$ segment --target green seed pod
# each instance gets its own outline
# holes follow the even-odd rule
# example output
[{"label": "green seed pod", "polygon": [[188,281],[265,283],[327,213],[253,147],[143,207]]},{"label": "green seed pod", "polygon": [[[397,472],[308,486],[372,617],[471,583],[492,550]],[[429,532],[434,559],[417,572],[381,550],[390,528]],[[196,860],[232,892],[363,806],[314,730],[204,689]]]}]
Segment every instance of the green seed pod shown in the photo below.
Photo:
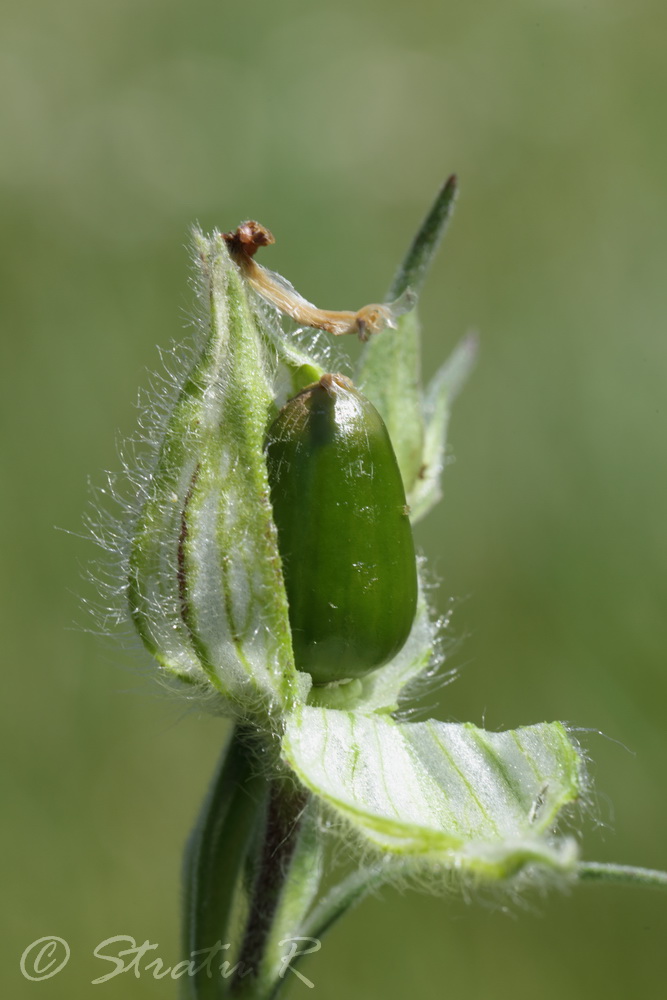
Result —
[{"label": "green seed pod", "polygon": [[360,677],[392,659],[406,642],[414,619],[417,600],[416,560],[403,483],[388,433],[378,411],[344,376],[327,374],[285,404],[269,430],[266,449],[271,495],[286,588],[296,668],[311,674],[316,684]]}]

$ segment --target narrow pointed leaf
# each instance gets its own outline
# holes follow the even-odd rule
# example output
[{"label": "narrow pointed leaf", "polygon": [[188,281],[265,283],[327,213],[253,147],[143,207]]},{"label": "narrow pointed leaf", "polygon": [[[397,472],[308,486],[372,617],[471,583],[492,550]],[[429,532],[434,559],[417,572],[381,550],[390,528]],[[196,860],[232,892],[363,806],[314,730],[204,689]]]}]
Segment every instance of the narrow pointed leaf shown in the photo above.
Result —
[{"label": "narrow pointed leaf", "polygon": [[414,524],[427,514],[442,496],[441,481],[446,459],[447,431],[452,404],[474,365],[477,352],[477,337],[472,334],[463,339],[433,378],[427,389],[424,402],[425,428],[422,463],[419,474],[407,496],[411,512],[411,519]]},{"label": "narrow pointed leaf", "polygon": [[283,755],[303,783],[326,802],[365,841],[382,853],[427,866],[438,865],[492,879],[504,878],[534,864],[568,872],[576,862],[576,852],[570,839],[556,841],[551,834],[560,811],[580,796],[583,782],[580,756],[561,723],[546,723],[513,731],[489,733],[470,724],[427,723],[398,723],[385,717],[307,707],[290,716],[283,744]]},{"label": "narrow pointed leaf", "polygon": [[420,293],[429,269],[445,233],[454,208],[457,192],[457,177],[451,174],[440,190],[432,206],[423,221],[405,257],[397,271],[387,296],[388,301],[399,298],[409,287],[416,296]]},{"label": "narrow pointed leaf", "polygon": [[[402,475],[406,493],[410,494],[417,483],[424,463],[425,422],[422,404],[421,381],[420,329],[417,311],[413,309],[398,319],[396,329],[386,329],[367,342],[356,371],[356,380],[362,390],[380,411],[389,432]],[[446,228],[453,208],[456,192],[456,178],[452,176],[445,183],[417,233],[393,281],[386,300],[395,300],[408,291],[417,297]]]}]

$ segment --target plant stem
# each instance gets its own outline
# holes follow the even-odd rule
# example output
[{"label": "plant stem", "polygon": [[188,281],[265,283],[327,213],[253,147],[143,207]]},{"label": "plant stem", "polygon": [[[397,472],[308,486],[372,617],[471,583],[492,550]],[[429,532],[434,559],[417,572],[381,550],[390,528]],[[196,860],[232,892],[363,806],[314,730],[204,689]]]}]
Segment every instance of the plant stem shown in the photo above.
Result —
[{"label": "plant stem", "polygon": [[657,888],[667,888],[667,872],[632,866],[607,863],[587,862],[580,862],[576,869],[580,880],[595,881],[604,881],[619,884],[649,886]]},{"label": "plant stem", "polygon": [[262,984],[254,985],[260,977],[265,978],[267,970],[262,969],[266,949],[298,842],[309,793],[296,787],[290,779],[276,778],[271,783],[261,849],[259,854],[256,873],[250,897],[250,905],[245,932],[238,957],[238,971],[231,984],[231,993],[236,995],[262,996],[263,992]]},{"label": "plant stem", "polygon": [[369,893],[383,885],[389,877],[389,872],[382,869],[369,869],[362,867],[348,875],[343,881],[331,889],[314,908],[302,925],[300,933],[306,937],[318,939],[345,913],[364,899]]},{"label": "plant stem", "polygon": [[197,973],[184,979],[185,996],[191,1000],[220,1000],[229,994],[229,982],[221,972],[220,953],[234,944],[234,919],[240,888],[240,874],[249,850],[253,832],[267,794],[267,780],[258,776],[247,733],[241,726],[237,726],[223,752],[219,767],[195,827],[186,846],[184,866],[183,942],[184,958],[210,953],[211,959]]}]

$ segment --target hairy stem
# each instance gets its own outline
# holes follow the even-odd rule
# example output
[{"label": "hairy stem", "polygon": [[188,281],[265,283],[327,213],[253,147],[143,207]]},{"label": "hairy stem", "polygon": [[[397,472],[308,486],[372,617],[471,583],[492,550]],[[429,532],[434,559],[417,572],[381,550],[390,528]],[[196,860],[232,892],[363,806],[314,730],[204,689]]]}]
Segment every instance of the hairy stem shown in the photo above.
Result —
[{"label": "hairy stem", "polygon": [[186,846],[184,869],[183,941],[185,957],[195,954],[202,960],[209,954],[209,961],[200,961],[198,971],[184,979],[184,996],[191,1000],[221,1000],[229,994],[229,975],[220,963],[229,957],[225,950],[235,945],[235,915],[241,890],[241,874],[268,790],[266,779],[258,775],[247,732],[238,725],[223,753],[220,765],[194,830]]},{"label": "hairy stem", "polygon": [[238,971],[231,984],[232,995],[258,998],[264,996],[267,984],[261,981],[272,973],[265,968],[264,958],[298,844],[309,793],[295,786],[289,779],[275,778],[271,783],[262,838],[256,865],[256,870],[249,901],[249,909],[245,932],[238,957]]},{"label": "hairy stem", "polygon": [[580,862],[577,868],[579,879],[589,881],[603,881],[620,884],[648,886],[659,888],[667,888],[667,872],[631,866],[607,863],[587,862]]}]

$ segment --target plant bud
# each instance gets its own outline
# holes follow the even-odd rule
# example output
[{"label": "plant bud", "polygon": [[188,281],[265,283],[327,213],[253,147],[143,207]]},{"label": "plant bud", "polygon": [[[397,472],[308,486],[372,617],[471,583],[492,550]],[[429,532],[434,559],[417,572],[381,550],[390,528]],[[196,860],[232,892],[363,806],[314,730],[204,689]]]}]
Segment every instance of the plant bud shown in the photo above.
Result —
[{"label": "plant bud", "polygon": [[294,655],[297,668],[310,674],[316,684],[360,677],[394,658],[407,640],[415,615],[418,591],[415,552],[402,480],[389,436],[377,409],[343,375],[327,374],[286,403],[268,431],[266,450],[271,496],[288,601]]}]

